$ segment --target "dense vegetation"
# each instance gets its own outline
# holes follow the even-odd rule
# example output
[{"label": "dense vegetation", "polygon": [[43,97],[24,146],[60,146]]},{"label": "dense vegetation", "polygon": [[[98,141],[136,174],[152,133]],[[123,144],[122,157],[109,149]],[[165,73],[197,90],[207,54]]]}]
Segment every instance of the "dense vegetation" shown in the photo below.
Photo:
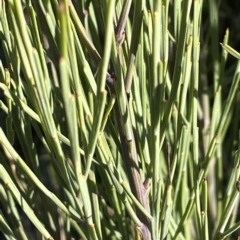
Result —
[{"label": "dense vegetation", "polygon": [[0,2],[0,35],[1,43],[0,88],[0,229],[5,239],[130,239],[178,239],[182,240],[199,239],[238,239],[240,223],[239,210],[240,172],[240,113],[240,65],[239,58],[240,26],[239,5],[238,1],[200,0],[103,0],[99,1],[83,0],[54,0],[32,1],[9,0]]}]

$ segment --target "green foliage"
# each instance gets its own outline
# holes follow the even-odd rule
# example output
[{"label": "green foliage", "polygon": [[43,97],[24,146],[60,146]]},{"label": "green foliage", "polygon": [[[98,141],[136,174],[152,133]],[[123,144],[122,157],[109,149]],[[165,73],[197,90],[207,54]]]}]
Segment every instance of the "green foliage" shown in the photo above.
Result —
[{"label": "green foliage", "polygon": [[[76,1],[58,0],[30,1],[11,0],[0,2],[0,37],[3,51],[0,66],[0,87],[1,91],[0,110],[1,117],[0,128],[0,205],[0,230],[6,239],[142,239],[146,240],[171,239],[189,240],[194,239],[229,239],[236,237],[240,226],[239,215],[240,135],[239,126],[240,120],[239,105],[240,60],[234,59],[230,65],[227,61],[228,52],[239,59],[240,54],[228,45],[229,33],[227,29],[221,46],[219,39],[219,1],[188,0],[145,0],[128,0]],[[209,19],[204,19],[207,12]]]}]

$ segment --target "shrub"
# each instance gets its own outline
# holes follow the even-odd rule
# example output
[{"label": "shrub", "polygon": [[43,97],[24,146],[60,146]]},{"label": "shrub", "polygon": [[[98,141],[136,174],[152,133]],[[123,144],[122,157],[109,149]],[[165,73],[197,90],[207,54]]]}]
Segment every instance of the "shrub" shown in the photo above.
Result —
[{"label": "shrub", "polygon": [[237,218],[239,198],[239,139],[239,94],[240,62],[234,59],[227,63],[228,52],[240,59],[238,52],[228,45],[229,29],[226,30],[221,47],[219,39],[222,29],[219,25],[219,2],[215,1],[204,2],[200,0],[168,1],[107,0],[103,1],[30,1],[1,1],[0,36],[2,44],[2,60],[0,64],[0,87],[2,95],[0,105],[2,119],[0,131],[0,191],[1,198],[0,228],[6,239],[171,239],[222,239],[236,236],[240,223]]}]

